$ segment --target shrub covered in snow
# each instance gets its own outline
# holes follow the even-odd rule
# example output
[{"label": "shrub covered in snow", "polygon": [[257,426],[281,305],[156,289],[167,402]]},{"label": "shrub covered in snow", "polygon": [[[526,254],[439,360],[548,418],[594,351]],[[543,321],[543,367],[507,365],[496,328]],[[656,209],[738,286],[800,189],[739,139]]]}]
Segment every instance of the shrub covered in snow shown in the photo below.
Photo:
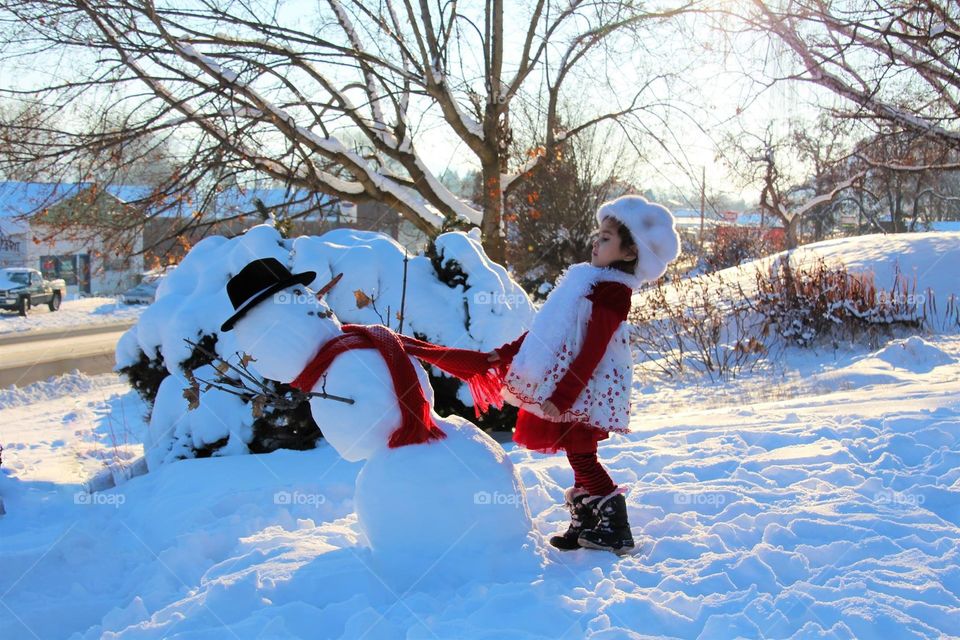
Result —
[{"label": "shrub covered in snow", "polygon": [[[501,266],[490,261],[482,250],[478,232],[450,232],[439,235],[426,255],[406,257],[402,247],[384,234],[340,228],[322,235],[284,239],[272,226],[260,225],[235,238],[209,237],[198,243],[159,286],[155,302],[144,311],[138,323],[122,336],[117,348],[116,367],[151,405],[150,427],[144,444],[149,467],[182,458],[311,447],[320,434],[305,405],[286,410],[255,406],[252,393],[240,396],[193,380],[230,382],[235,373],[213,365],[207,351],[236,366],[244,363],[232,332],[220,333],[220,324],[234,312],[225,288],[229,279],[253,259],[273,257],[295,272],[316,271],[311,287],[317,290],[341,272],[343,277],[323,298],[341,323],[383,324],[408,334],[437,344],[488,351],[516,338],[529,324],[535,311],[528,297]],[[436,389],[437,409],[443,416],[453,411],[473,420],[473,402],[466,385],[430,370]],[[263,380],[279,396],[289,393],[289,387]],[[261,381],[254,361],[246,365]],[[496,426],[495,418],[485,423],[480,426]]]},{"label": "shrub covered in snow", "polygon": [[707,245],[707,250],[702,259],[701,269],[705,272],[718,271],[742,264],[782,250],[784,245],[781,237],[772,235],[764,229],[760,228],[732,226],[726,226],[715,230],[713,241]]},{"label": "shrub covered in snow", "polygon": [[872,274],[851,273],[842,265],[829,265],[821,258],[815,264],[796,268],[787,260],[777,260],[770,271],[757,273],[757,295],[754,309],[763,317],[763,334],[771,330],[792,344],[799,346],[809,346],[824,338],[857,340],[865,335],[871,343],[877,341],[874,333],[898,326],[915,330],[924,326],[925,308],[917,303],[922,299],[898,272],[890,291],[878,290]]},{"label": "shrub covered in snow", "polygon": [[749,309],[734,282],[716,273],[711,273],[694,278],[685,278],[670,284],[662,281],[642,294],[642,303],[633,305],[628,320],[632,325],[631,338],[632,345],[651,370],[665,378],[674,378],[690,371],[716,379],[737,375],[742,368],[755,365],[766,348],[762,343],[761,322]]},{"label": "shrub covered in snow", "polygon": [[634,305],[629,319],[633,326],[633,344],[648,363],[647,369],[671,378],[689,371],[717,379],[729,378],[779,354],[786,346],[807,347],[843,341],[862,343],[873,348],[894,337],[925,331],[955,331],[960,328],[960,309],[955,295],[948,295],[940,308],[930,287],[918,294],[916,282],[909,281],[895,264],[889,290],[877,285],[872,272],[854,272],[835,260],[831,265],[821,258],[794,264],[783,254],[769,261],[754,262],[742,269],[730,269],[657,285],[643,293],[640,305]]}]

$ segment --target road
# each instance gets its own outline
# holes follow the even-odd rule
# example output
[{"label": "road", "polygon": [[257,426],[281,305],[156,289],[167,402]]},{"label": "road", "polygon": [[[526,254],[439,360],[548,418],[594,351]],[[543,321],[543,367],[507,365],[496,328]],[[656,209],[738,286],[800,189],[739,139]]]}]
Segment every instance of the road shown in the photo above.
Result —
[{"label": "road", "polygon": [[133,322],[78,327],[71,329],[61,329],[19,333],[8,336],[0,336],[0,389],[13,385],[21,387],[40,380],[76,370],[89,374],[107,373],[113,370],[115,348],[120,337]]}]

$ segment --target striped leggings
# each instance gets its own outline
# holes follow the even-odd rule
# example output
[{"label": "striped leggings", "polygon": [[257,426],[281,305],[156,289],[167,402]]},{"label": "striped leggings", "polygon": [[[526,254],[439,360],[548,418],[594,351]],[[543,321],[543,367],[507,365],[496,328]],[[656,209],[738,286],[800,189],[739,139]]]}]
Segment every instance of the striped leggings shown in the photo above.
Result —
[{"label": "striped leggings", "polygon": [[567,458],[574,472],[574,486],[584,488],[590,495],[601,496],[608,495],[616,490],[617,486],[612,480],[607,472],[598,460],[596,450],[586,453],[573,453],[567,452]]}]

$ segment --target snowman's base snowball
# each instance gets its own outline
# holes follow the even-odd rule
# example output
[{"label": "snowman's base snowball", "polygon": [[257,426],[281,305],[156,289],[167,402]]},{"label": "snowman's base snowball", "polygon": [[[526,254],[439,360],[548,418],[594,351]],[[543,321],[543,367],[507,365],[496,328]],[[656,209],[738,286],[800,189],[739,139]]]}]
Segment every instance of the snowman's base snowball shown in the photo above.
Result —
[{"label": "snowman's base snowball", "polygon": [[532,569],[538,565],[531,534],[531,520],[520,480],[501,446],[472,424],[456,416],[442,418],[434,413],[434,418],[447,435],[444,440],[380,451],[369,459],[357,477],[355,503],[360,526],[369,542],[376,571],[393,584],[417,583],[419,588],[460,583],[472,580],[496,581],[498,577],[514,575],[528,563]]}]

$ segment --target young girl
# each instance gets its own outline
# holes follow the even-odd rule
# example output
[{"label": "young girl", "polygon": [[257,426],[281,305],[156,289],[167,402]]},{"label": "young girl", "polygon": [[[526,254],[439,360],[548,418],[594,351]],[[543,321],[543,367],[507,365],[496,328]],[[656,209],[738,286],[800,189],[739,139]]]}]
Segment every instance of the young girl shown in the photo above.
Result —
[{"label": "young girl", "polygon": [[645,282],[658,279],[679,253],[679,240],[670,211],[639,196],[625,196],[601,205],[597,213],[598,227],[590,263],[575,264],[566,269],[538,313],[527,333],[487,355],[502,373],[505,384],[503,397],[520,408],[513,438],[518,444],[543,453],[564,450],[574,473],[574,486],[565,491],[565,500],[572,520],[565,533],[550,538],[551,545],[566,550],[584,547],[626,553],[635,546],[628,522],[624,494],[597,459],[597,443],[611,432],[628,432],[632,365],[626,323],[632,291]]}]

